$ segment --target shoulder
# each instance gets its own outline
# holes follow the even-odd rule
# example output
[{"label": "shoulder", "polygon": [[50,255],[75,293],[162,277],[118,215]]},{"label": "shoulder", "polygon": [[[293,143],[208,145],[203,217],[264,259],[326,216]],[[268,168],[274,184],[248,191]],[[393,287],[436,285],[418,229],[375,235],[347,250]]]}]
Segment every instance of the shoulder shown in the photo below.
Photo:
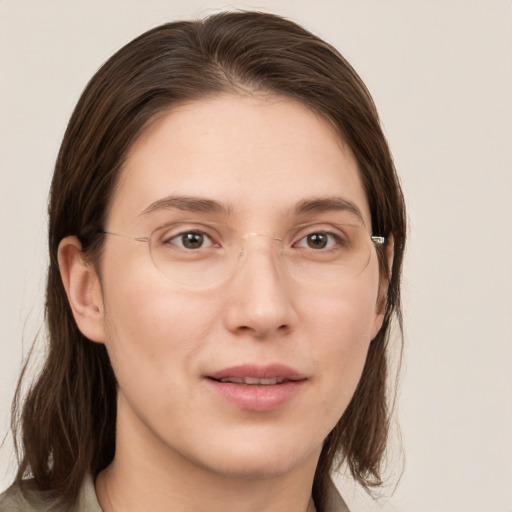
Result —
[{"label": "shoulder", "polygon": [[83,483],[76,505],[71,508],[62,500],[50,495],[46,492],[39,490],[33,481],[28,480],[19,485],[14,485],[5,492],[0,495],[0,512],[102,512],[96,498],[93,481],[91,477],[87,476]]},{"label": "shoulder", "polygon": [[327,490],[325,509],[325,512],[350,512],[345,502],[338,491],[332,479],[329,483]]},{"label": "shoulder", "polygon": [[54,499],[49,498],[46,493],[39,491],[32,481],[26,481],[19,485],[16,484],[0,495],[0,512],[65,512],[63,505]]}]

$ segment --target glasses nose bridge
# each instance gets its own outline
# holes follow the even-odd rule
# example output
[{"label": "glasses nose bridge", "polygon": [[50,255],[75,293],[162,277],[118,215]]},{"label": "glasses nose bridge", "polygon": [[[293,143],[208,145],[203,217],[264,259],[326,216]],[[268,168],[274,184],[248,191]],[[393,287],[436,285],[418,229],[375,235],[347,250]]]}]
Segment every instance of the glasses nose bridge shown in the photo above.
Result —
[{"label": "glasses nose bridge", "polygon": [[[275,265],[279,263],[281,259],[280,255],[282,238],[277,236],[258,232],[251,232],[238,236],[237,252],[237,257],[236,259],[238,266],[245,262],[249,255],[260,256],[267,256],[273,263]],[[262,241],[259,243],[255,243],[258,241]]]},{"label": "glasses nose bridge", "polygon": [[266,240],[270,242],[274,242],[274,247],[280,249],[282,238],[277,236],[258,232],[250,232],[239,236],[239,258],[245,256],[247,252],[247,247],[251,244],[250,241],[253,240]]},{"label": "glasses nose bridge", "polygon": [[287,266],[282,254],[281,246],[282,238],[277,236],[259,232],[251,232],[237,236],[237,246],[236,258],[234,254],[230,257],[230,275],[245,276],[257,280],[261,285],[269,279],[275,284],[283,279],[285,270]]}]

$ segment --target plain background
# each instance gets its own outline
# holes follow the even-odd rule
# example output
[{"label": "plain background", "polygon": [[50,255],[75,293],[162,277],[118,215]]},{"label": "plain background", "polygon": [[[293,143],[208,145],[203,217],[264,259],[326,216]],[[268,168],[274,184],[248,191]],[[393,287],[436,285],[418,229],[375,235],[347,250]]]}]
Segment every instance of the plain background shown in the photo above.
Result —
[{"label": "plain background", "polygon": [[[356,0],[236,1],[229,3],[189,0],[0,0],[0,439],[8,430],[10,404],[21,362],[37,332],[43,333],[42,311],[46,258],[46,199],[54,161],[70,113],[88,79],[115,50],[146,29],[169,20],[202,16],[228,7],[267,10],[292,18],[335,45],[353,64],[373,94],[402,179],[408,205],[410,232],[404,280],[405,350],[397,409],[406,468],[395,493],[390,485],[376,503],[340,478],[344,496],[355,511],[443,512],[512,511],[512,11],[511,0]],[[0,488],[6,488],[14,467],[9,438],[0,451]],[[390,467],[395,468],[402,455],[394,437]]]}]

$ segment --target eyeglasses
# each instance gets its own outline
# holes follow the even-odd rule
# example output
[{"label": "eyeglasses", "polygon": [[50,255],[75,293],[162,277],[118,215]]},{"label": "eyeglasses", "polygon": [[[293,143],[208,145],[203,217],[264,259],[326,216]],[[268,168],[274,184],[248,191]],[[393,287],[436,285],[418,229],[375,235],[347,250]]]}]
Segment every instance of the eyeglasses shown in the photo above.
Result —
[{"label": "eyeglasses", "polygon": [[385,245],[385,237],[370,235],[362,224],[312,223],[308,223],[297,226],[280,236],[255,233],[240,234],[228,226],[216,223],[174,222],[155,229],[149,236],[138,237],[100,230],[103,234],[148,244],[150,255],[155,266],[168,280],[181,287],[201,289],[217,286],[229,280],[244,266],[244,262],[253,255],[269,252],[276,269],[284,275],[288,275],[301,282],[308,282],[315,286],[327,285],[337,286],[361,273],[367,267],[374,247]]}]

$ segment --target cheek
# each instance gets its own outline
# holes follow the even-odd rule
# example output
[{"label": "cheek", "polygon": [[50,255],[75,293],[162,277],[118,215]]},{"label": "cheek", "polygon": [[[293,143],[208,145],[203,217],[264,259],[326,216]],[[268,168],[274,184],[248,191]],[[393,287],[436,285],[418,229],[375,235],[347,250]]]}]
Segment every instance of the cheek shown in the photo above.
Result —
[{"label": "cheek", "polygon": [[336,421],[340,418],[351,399],[360,379],[373,333],[377,315],[376,310],[377,286],[355,286],[351,289],[346,289],[341,293],[324,296],[317,303],[314,314],[310,313],[312,331],[310,336],[314,341],[311,345],[311,349],[319,366],[317,374],[323,383],[326,409],[333,410]]},{"label": "cheek", "polygon": [[[133,393],[135,388],[150,394],[159,388],[175,385],[180,371],[190,370],[194,353],[200,350],[212,327],[213,320],[218,315],[196,296],[184,297],[184,293],[176,293],[158,276],[152,278],[150,273],[139,272],[145,279],[134,278],[121,280],[114,277],[105,282],[103,288],[105,312],[106,345],[119,386]],[[126,275],[137,276],[135,272]]]}]

